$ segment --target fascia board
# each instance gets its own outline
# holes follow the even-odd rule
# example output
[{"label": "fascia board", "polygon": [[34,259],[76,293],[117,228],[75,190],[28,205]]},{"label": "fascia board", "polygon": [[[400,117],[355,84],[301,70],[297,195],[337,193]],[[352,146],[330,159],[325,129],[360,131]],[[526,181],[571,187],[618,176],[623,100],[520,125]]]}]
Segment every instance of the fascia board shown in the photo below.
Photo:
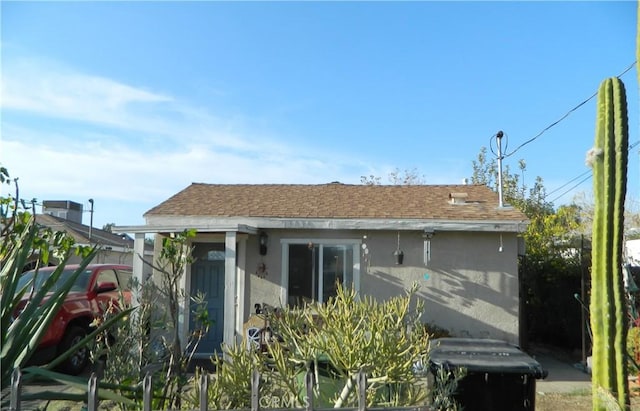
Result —
[{"label": "fascia board", "polygon": [[417,230],[421,231],[427,229],[439,231],[523,232],[528,225],[528,221],[500,220],[438,220],[416,219],[327,219],[305,218],[272,218],[250,217],[204,217],[198,216],[158,217],[147,218],[147,224],[140,226],[122,226],[114,227],[113,231],[131,233],[178,232],[187,228],[196,230],[200,232],[225,232],[229,231],[253,234],[257,233],[258,229],[320,229],[361,230]]}]

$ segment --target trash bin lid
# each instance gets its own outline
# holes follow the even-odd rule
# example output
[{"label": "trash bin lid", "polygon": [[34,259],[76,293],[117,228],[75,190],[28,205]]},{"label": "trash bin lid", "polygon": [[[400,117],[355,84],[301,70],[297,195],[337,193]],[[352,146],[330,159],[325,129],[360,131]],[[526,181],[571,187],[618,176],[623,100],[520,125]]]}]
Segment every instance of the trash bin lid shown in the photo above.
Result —
[{"label": "trash bin lid", "polygon": [[537,361],[522,351],[516,346],[500,340],[464,338],[441,338],[430,341],[429,350],[431,367],[443,367],[448,370],[454,368],[463,367],[469,372],[530,375],[536,378],[544,378],[545,372]]}]

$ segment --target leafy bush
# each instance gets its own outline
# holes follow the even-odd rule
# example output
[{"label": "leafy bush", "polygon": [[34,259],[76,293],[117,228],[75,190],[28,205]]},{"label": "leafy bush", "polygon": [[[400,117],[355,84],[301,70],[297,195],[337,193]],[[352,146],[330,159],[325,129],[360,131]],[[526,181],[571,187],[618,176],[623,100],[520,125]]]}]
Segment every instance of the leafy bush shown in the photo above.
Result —
[{"label": "leafy bush", "polygon": [[[367,407],[395,407],[427,404],[429,400],[424,373],[416,372],[416,364],[427,364],[429,335],[427,329],[420,320],[424,307],[422,301],[413,299],[418,287],[416,285],[405,294],[381,303],[369,297],[358,297],[354,289],[345,289],[338,283],[337,295],[324,304],[312,303],[302,308],[283,308],[266,313],[268,324],[266,345],[259,350],[240,346],[223,346],[224,355],[212,358],[216,369],[207,393],[210,409],[235,409],[250,408],[251,373],[256,368],[260,373],[260,406],[264,408],[299,408],[307,405],[303,383],[304,375],[310,370],[315,374],[315,382],[313,403],[315,407],[357,407],[356,379],[359,371],[363,370],[367,376]],[[197,390],[188,399],[190,406],[196,407],[199,394]]]},{"label": "leafy bush", "polygon": [[[37,376],[65,381],[71,381],[66,376],[50,371],[70,356],[79,348],[89,343],[101,329],[97,329],[45,366],[24,368],[35,352],[50,323],[59,309],[77,277],[91,261],[96,253],[96,249],[76,246],[72,237],[63,232],[57,232],[37,225],[34,200],[31,205],[31,209],[19,199],[16,185],[16,197],[0,197],[0,344],[1,348],[0,359],[1,386],[2,390],[1,405],[4,409],[9,396],[12,373],[16,369],[23,369],[23,383]],[[28,264],[37,268],[48,265],[52,255],[58,260],[58,266],[37,291],[29,291],[27,303],[23,307],[21,301],[31,287],[27,284],[19,288],[19,280]],[[59,285],[67,260],[74,253],[84,258],[76,271]],[[9,176],[7,170],[0,166],[0,183],[9,183]],[[105,325],[107,327],[118,319],[118,315]],[[28,399],[39,399],[38,393]],[[125,310],[120,315],[126,315]]]},{"label": "leafy bush", "polygon": [[[179,288],[179,281],[187,264],[192,263],[191,250],[187,244],[189,239],[196,234],[189,230],[173,236],[165,238],[159,257],[152,266],[158,274],[156,281],[149,279],[140,285],[135,279],[131,288],[137,304],[137,312],[126,321],[104,331],[101,335],[92,351],[92,357],[96,360],[102,361],[104,365],[103,381],[117,392],[132,402],[113,402],[112,407],[120,409],[128,409],[131,404],[134,410],[142,405],[142,397],[139,383],[148,372],[152,377],[152,409],[180,409],[184,390],[191,380],[187,373],[187,368],[202,336],[208,331],[209,322],[204,295],[191,296],[192,317],[196,326],[183,349],[179,336],[179,311],[186,298],[183,290]],[[111,310],[106,310],[105,320],[109,319]]]},{"label": "leafy bush", "polygon": [[[76,247],[72,238],[63,233],[41,228],[36,222],[35,211],[31,214],[17,197],[0,197],[0,226],[2,227],[0,249],[0,304],[1,308],[0,329],[2,347],[0,361],[2,388],[9,387],[13,369],[24,367],[35,352],[51,321],[57,312],[78,275],[84,270],[95,254],[95,250]],[[27,264],[34,262],[36,267],[47,265],[52,254],[60,261],[58,267],[37,291],[28,293],[29,283],[19,288],[19,280]],[[62,273],[65,264],[74,251],[85,256],[79,268],[61,285],[56,284]],[[21,301],[26,294],[29,298],[27,304],[21,307]],[[6,181],[8,173],[2,168],[2,182]]]},{"label": "leafy bush", "polygon": [[450,371],[446,370],[442,367],[436,369],[436,373],[434,379],[432,394],[432,401],[431,405],[433,409],[440,411],[457,411],[461,410],[461,406],[454,399],[454,395],[458,388],[458,384],[461,379],[465,377],[466,373],[464,369],[458,369]]}]

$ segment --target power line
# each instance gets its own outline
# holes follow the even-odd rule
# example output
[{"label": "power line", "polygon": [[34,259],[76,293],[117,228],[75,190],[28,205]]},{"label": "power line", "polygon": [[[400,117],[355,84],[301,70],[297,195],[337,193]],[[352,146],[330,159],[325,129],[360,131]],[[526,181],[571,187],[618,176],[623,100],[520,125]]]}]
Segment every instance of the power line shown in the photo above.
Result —
[{"label": "power line", "polygon": [[[552,203],[559,199],[592,177],[593,175],[590,169],[586,171],[556,189],[546,194],[545,198],[551,194],[558,191],[574,181],[582,177],[587,174],[589,175],[576,184],[559,195],[549,202]],[[640,144],[640,140],[628,146],[628,152]]]},{"label": "power line", "polygon": [[578,176],[572,179],[566,183],[559,187],[554,190],[551,191],[544,196],[549,196],[558,191],[562,189],[576,180],[580,178],[581,178],[587,174],[590,174],[591,172],[589,169]]},{"label": "power line", "polygon": [[[568,116],[591,100],[596,96],[598,92],[596,92],[573,108],[560,118],[545,128],[536,135],[528,140],[524,142],[517,147],[510,153],[504,155],[504,158],[510,157],[523,147],[530,143],[534,141],[547,131],[568,117]],[[637,61],[635,61],[616,77],[619,78],[625,74],[629,71],[635,66]]]},{"label": "power line", "polygon": [[589,175],[568,189],[562,193],[552,200],[549,202],[552,203],[559,199],[580,185],[591,178],[592,178],[592,174],[589,174]]},{"label": "power line", "polygon": [[[565,119],[571,114],[591,100],[599,93],[597,91],[580,103],[568,111],[568,112],[545,128],[533,137],[521,144],[512,151],[503,155],[499,160],[501,160],[511,156],[525,146],[531,143],[537,139],[547,131],[555,126]],[[591,171],[586,171],[549,193],[545,195],[545,197],[558,191],[574,181],[579,179],[589,173],[589,175],[581,180],[573,186],[552,200],[551,204],[592,177]],[[634,67],[637,64],[637,60],[632,63],[616,77],[620,78]],[[491,144],[493,139],[498,135],[494,134],[490,139],[490,144],[491,152],[498,157],[501,155],[495,153]],[[629,146],[628,150],[630,150],[639,144],[640,144],[640,140]],[[508,146],[508,136],[505,140],[505,142]]]}]

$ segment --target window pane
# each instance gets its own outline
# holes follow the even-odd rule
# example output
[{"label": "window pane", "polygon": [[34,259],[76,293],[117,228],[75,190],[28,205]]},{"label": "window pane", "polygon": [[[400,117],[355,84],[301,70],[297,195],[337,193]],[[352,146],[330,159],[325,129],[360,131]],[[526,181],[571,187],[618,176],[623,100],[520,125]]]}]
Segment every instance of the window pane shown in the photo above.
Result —
[{"label": "window pane", "polygon": [[310,301],[314,299],[314,278],[315,274],[314,269],[314,263],[315,247],[304,244],[291,244],[289,247],[289,268],[288,301],[290,306],[302,306],[305,300]]},{"label": "window pane", "polygon": [[342,275],[344,260],[340,247],[332,246],[323,247],[323,278],[322,282],[323,286],[323,296],[322,301],[325,302],[332,296],[336,296],[336,290],[337,282],[342,280]]},{"label": "window pane", "polygon": [[343,277],[343,281],[344,287],[349,287],[349,288],[353,286],[353,249],[350,245],[345,248],[345,261]]},{"label": "window pane", "polygon": [[133,272],[129,270],[118,270],[118,277],[119,287],[124,290],[129,290],[131,289]]},{"label": "window pane", "polygon": [[336,287],[339,282],[350,288],[353,283],[353,245],[311,244],[289,244],[289,266],[288,303],[292,306],[301,306],[305,301],[318,300],[325,302],[332,296],[336,296]]},{"label": "window pane", "polygon": [[98,276],[97,284],[98,286],[102,283],[106,283],[106,282],[118,284],[118,280],[115,271],[111,269],[107,269],[100,272]]}]

